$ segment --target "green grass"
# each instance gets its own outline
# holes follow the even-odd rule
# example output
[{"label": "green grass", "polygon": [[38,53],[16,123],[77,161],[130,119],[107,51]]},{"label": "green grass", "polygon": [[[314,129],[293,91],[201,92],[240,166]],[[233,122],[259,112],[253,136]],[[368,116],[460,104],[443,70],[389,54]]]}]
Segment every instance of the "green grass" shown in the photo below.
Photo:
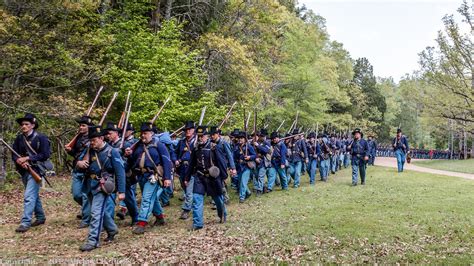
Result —
[{"label": "green grass", "polygon": [[205,210],[206,222],[205,229],[195,232],[188,232],[191,221],[178,220],[180,211],[177,197],[173,198],[172,207],[166,208],[168,226],[150,228],[144,236],[132,235],[127,221],[118,221],[120,232],[115,242],[87,254],[79,252],[78,248],[87,235],[87,230],[74,229],[79,222],[73,218],[79,209],[72,201],[68,188],[69,181],[56,181],[61,193],[47,194],[44,203],[48,217],[46,226],[34,229],[23,235],[12,233],[21,214],[21,201],[0,205],[0,217],[15,217],[0,226],[0,258],[33,258],[37,263],[60,257],[110,260],[114,258],[135,262],[235,263],[242,262],[265,263],[279,262],[294,263],[314,262],[331,263],[403,263],[474,264],[474,211],[472,207],[474,200],[474,181],[409,171],[399,174],[392,168],[370,167],[368,171],[367,186],[350,187],[350,171],[346,170],[331,176],[328,183],[317,182],[316,186],[309,187],[306,175],[302,180],[302,187],[285,192],[278,190],[259,198],[252,197],[246,202],[238,205],[234,192],[232,202],[228,207],[229,216],[226,224],[217,224],[215,213],[207,205]]},{"label": "green grass", "polygon": [[412,162],[416,165],[424,167],[442,170],[457,172],[474,174],[474,162],[473,158],[468,160],[436,160],[418,161]]}]

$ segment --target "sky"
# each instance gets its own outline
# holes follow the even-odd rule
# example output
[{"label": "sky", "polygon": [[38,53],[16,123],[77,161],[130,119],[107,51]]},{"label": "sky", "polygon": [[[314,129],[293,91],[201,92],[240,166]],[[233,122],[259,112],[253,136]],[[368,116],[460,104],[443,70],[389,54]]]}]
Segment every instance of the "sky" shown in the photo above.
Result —
[{"label": "sky", "polygon": [[[457,14],[456,10],[461,4],[463,0],[348,0],[299,0],[300,5],[305,4],[307,8],[312,10],[326,19],[327,30],[332,40],[340,41],[350,53],[352,58],[366,57],[373,66],[375,75],[381,77],[393,77],[396,82],[407,73],[411,73],[419,68],[418,62],[419,58],[418,54],[428,46],[435,46],[435,39],[439,30],[443,29],[442,17],[447,14]],[[456,16],[458,23],[461,18]]]}]

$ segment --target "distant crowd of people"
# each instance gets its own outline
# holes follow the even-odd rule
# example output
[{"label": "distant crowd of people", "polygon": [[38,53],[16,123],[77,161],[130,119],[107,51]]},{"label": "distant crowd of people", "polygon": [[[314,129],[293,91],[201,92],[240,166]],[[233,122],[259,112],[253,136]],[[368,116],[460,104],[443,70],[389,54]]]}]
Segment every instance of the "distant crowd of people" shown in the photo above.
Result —
[{"label": "distant crowd of people", "polygon": [[[451,152],[448,150],[437,150],[429,149],[431,150],[423,149],[410,149],[411,158],[416,159],[462,159],[463,155],[459,152],[454,152],[451,157]],[[395,153],[391,144],[379,144],[378,149],[376,152],[376,157],[396,157]],[[469,158],[469,152],[468,155]]]}]

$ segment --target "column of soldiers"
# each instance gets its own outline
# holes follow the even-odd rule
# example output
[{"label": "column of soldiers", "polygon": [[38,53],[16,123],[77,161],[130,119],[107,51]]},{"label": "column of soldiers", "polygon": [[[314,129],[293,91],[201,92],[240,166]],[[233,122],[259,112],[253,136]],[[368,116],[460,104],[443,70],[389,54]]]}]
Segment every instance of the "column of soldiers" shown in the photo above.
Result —
[{"label": "column of soldiers", "polygon": [[[352,185],[356,186],[360,175],[361,185],[365,184],[366,167],[372,156],[370,141],[365,140],[360,129],[355,129],[350,136],[311,132],[306,135],[297,129],[284,136],[276,131],[269,133],[265,128],[251,134],[235,128],[228,136],[223,136],[219,126],[198,126],[192,121],[186,121],[179,134],[162,133],[150,122],[142,122],[136,139],[133,124],[125,123],[122,130],[116,123],[108,122],[105,127],[93,123],[91,116],[83,116],[76,120],[79,129],[77,139],[72,146],[67,144],[66,150],[73,157],[72,184],[72,197],[82,210],[77,216],[80,221],[79,228],[89,228],[87,242],[79,248],[83,251],[90,251],[100,246],[100,235],[103,230],[107,235],[104,241],[113,241],[118,231],[114,218],[124,219],[130,216],[134,234],[143,234],[149,227],[165,225],[164,208],[173,194],[173,177],[178,176],[183,198],[181,219],[186,220],[192,215],[192,230],[202,229],[204,225],[204,204],[206,195],[211,197],[220,223],[225,223],[227,219],[226,205],[228,201],[231,187],[237,193],[240,203],[244,203],[254,192],[257,198],[278,188],[288,190],[290,186],[297,189],[301,184],[301,175],[308,173],[310,185],[315,185],[318,173],[320,181],[327,182],[330,175],[352,165]],[[35,163],[48,159],[50,154],[48,138],[37,132],[38,122],[31,113],[17,120],[21,127],[22,134],[18,135],[13,146],[19,156],[13,156],[25,185],[24,213],[21,224],[16,231],[25,233],[30,227],[44,224],[46,219],[39,196],[39,185],[27,170],[30,165],[39,171]],[[141,203],[137,204],[137,184],[141,195]],[[34,147],[34,155],[29,150],[30,145]],[[253,182],[253,192],[248,184]],[[175,135],[182,135],[178,140]],[[33,214],[36,219],[32,222]]]}]

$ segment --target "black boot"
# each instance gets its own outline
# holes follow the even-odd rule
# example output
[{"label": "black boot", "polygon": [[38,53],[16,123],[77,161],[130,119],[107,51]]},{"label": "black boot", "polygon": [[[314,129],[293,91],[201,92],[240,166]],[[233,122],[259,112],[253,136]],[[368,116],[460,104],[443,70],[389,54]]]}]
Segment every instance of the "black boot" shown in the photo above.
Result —
[{"label": "black boot", "polygon": [[181,214],[179,219],[185,220],[189,218],[189,212],[191,211],[183,210]]},{"label": "black boot", "polygon": [[33,227],[34,227],[45,224],[45,220],[36,220],[30,225]]},{"label": "black boot", "polygon": [[15,232],[19,233],[23,233],[29,230],[29,227],[24,225],[20,225],[16,230],[15,228]]},{"label": "black boot", "polygon": [[165,220],[163,216],[160,217],[156,216],[156,219],[153,225],[154,226],[164,226],[166,224],[165,221]]},{"label": "black boot", "polygon": [[85,244],[80,247],[80,250],[84,252],[85,251],[90,252],[88,251],[93,251],[91,250],[98,248],[94,245],[92,245],[88,243]]},{"label": "black boot", "polygon": [[118,233],[118,231],[114,231],[116,232],[111,232],[107,234],[107,239],[106,237],[105,242],[111,242],[115,239],[114,238]]}]

